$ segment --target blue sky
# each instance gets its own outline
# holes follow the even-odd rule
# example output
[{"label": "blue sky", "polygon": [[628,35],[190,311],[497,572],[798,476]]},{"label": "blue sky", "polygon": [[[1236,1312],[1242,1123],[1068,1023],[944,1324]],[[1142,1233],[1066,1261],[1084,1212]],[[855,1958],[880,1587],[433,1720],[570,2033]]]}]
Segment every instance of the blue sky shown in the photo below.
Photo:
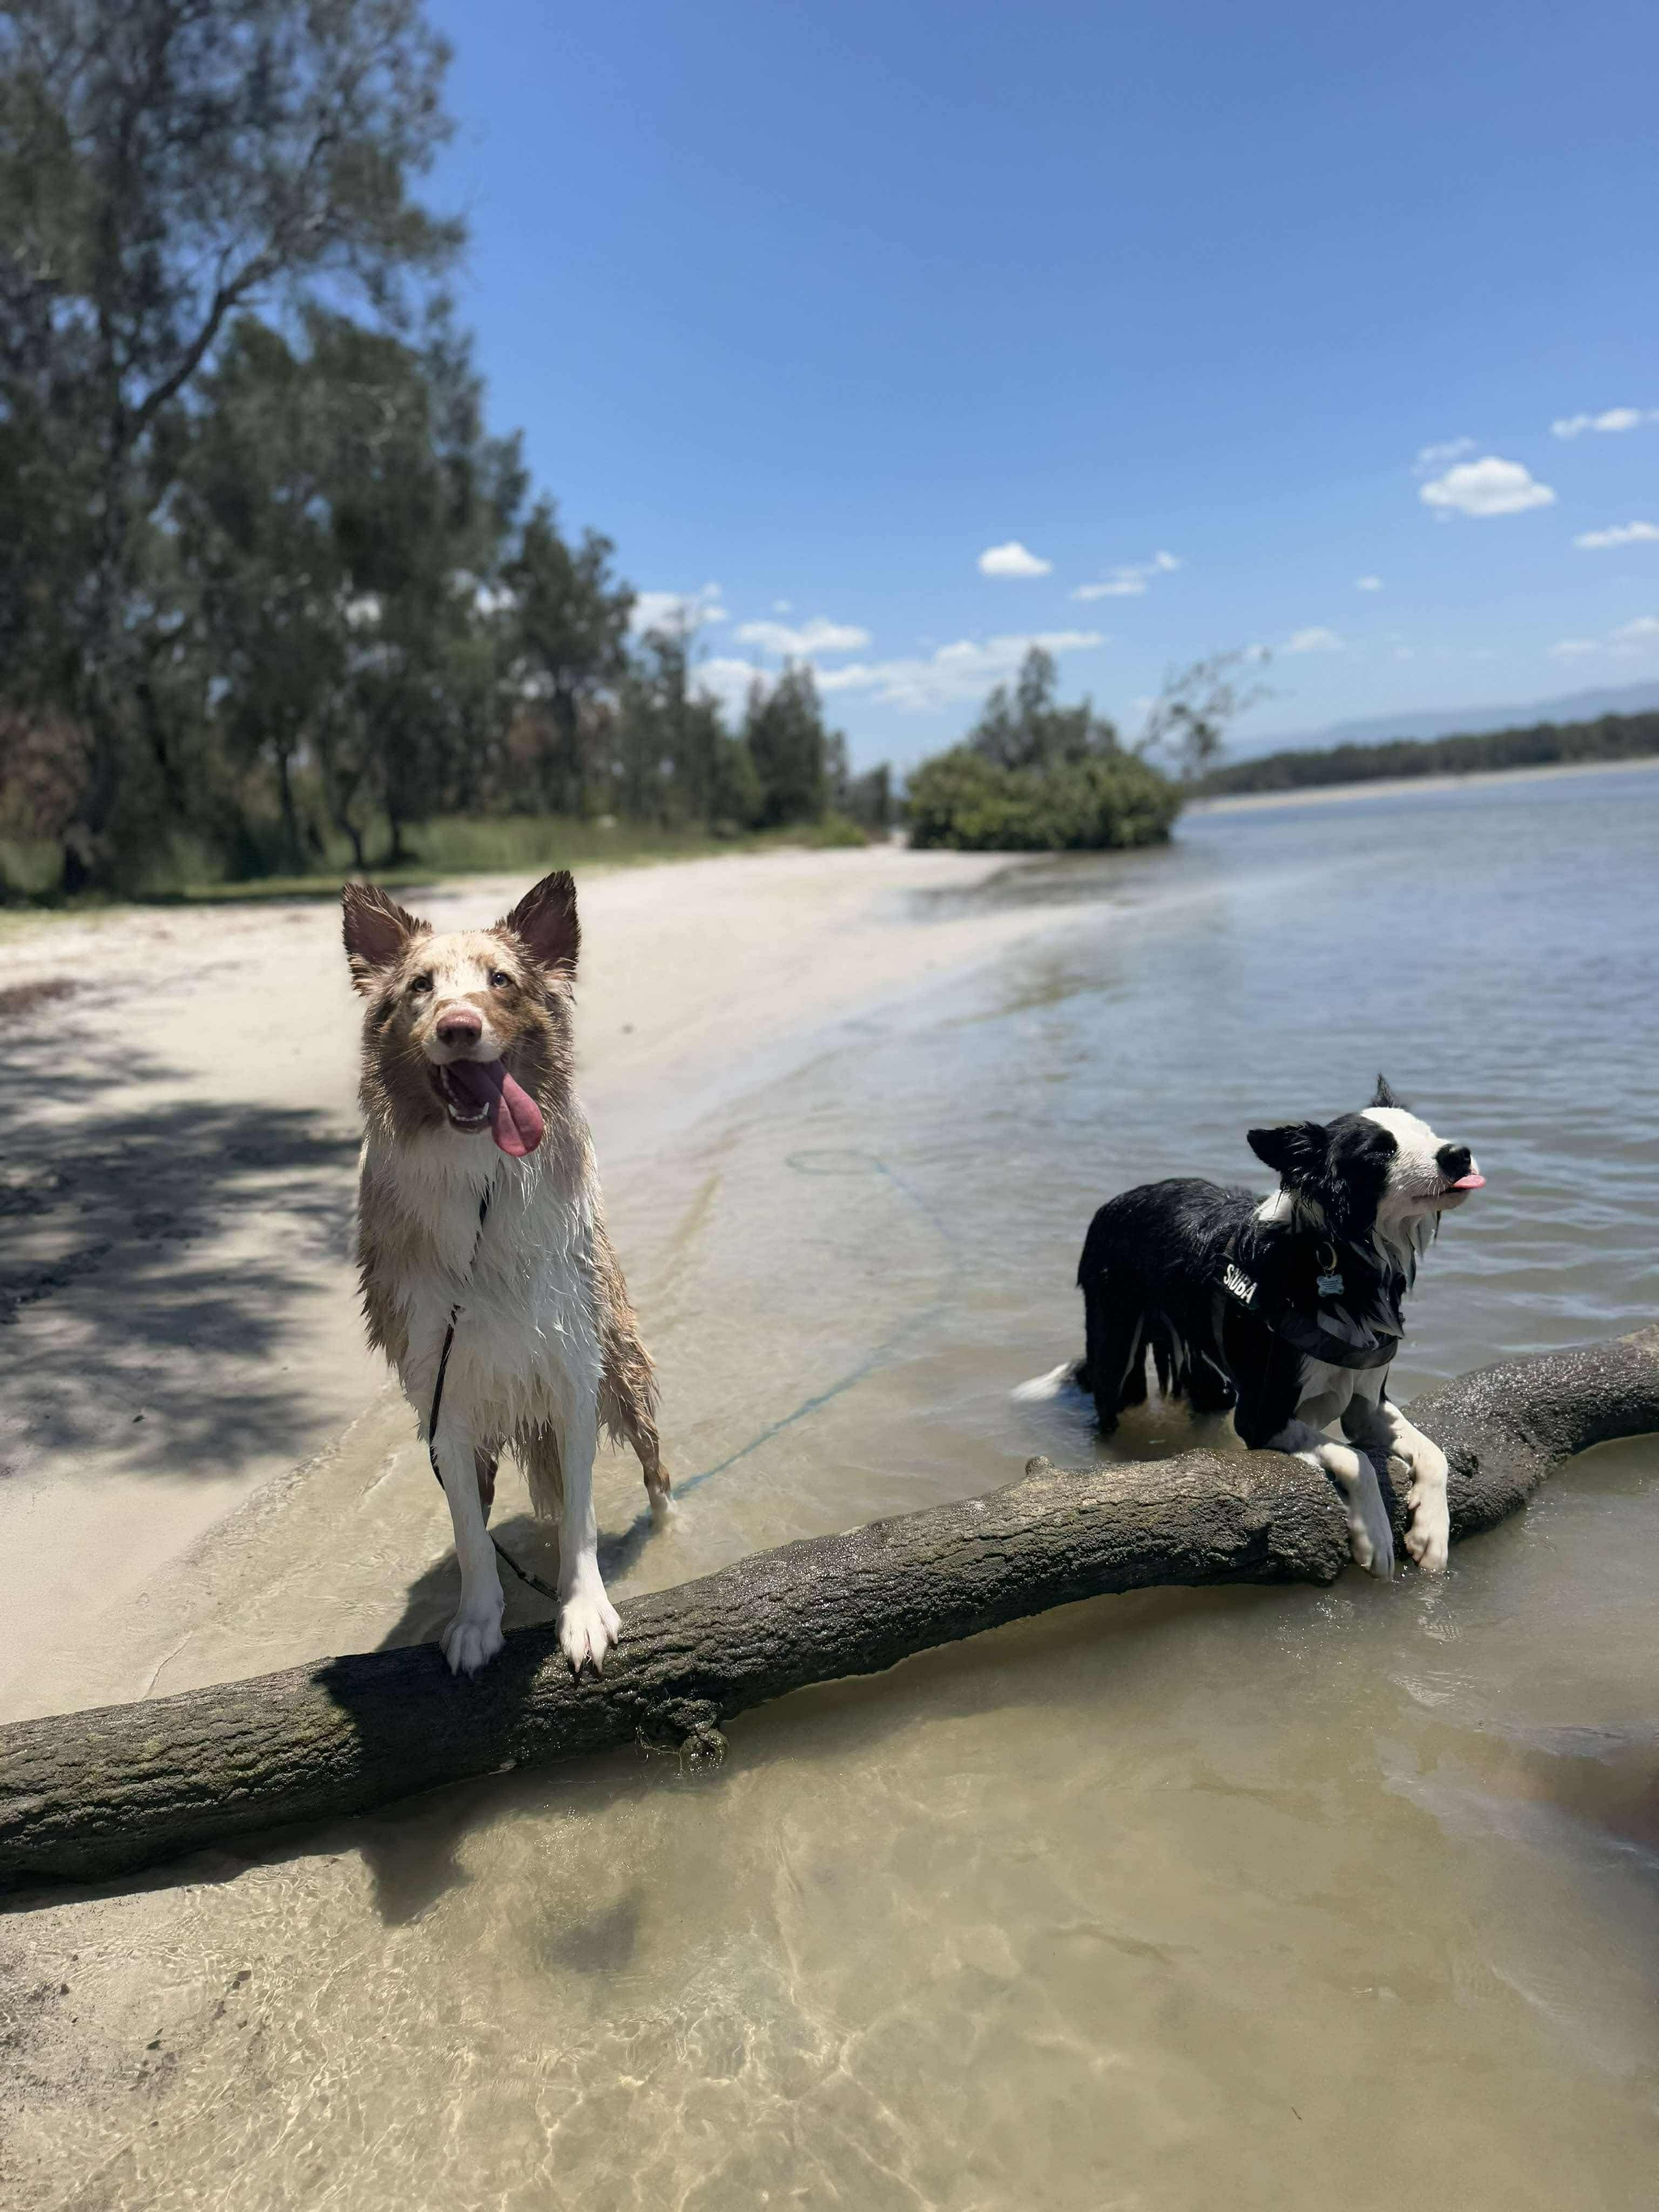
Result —
[{"label": "blue sky", "polygon": [[728,689],[792,648],[810,657],[857,760],[911,760],[953,739],[1031,635],[1056,639],[1066,696],[1086,691],[1130,728],[1167,667],[1221,647],[1270,647],[1273,697],[1244,731],[1301,731],[1347,716],[1509,700],[1659,677],[1659,302],[1650,240],[1659,226],[1659,12],[1650,5],[960,5],[736,0],[581,8],[441,0],[430,10],[457,50],[450,97],[459,126],[430,195],[472,225],[459,307],[477,332],[495,424],[523,426],[530,465],[570,526],[604,528],[641,591],[702,597],[707,676]]}]

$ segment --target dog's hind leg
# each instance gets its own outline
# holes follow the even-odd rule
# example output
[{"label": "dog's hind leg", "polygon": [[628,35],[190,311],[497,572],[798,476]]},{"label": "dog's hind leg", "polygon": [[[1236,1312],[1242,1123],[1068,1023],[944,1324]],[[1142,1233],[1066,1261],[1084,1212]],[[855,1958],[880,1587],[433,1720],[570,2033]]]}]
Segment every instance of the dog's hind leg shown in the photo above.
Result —
[{"label": "dog's hind leg", "polygon": [[661,1463],[659,1436],[655,1414],[656,1388],[647,1357],[636,1336],[629,1333],[632,1340],[623,1346],[607,1339],[599,1397],[599,1416],[602,1425],[613,1438],[630,1447],[640,1460],[653,1518],[661,1522],[672,1510],[671,1479]]},{"label": "dog's hind leg", "polygon": [[1404,1540],[1408,1553],[1424,1573],[1443,1573],[1449,1559],[1449,1528],[1447,1459],[1439,1447],[1417,1430],[1385,1395],[1381,1374],[1376,1372],[1377,1394],[1375,1399],[1357,1393],[1342,1416],[1344,1431],[1358,1448],[1384,1461],[1411,1516]]},{"label": "dog's hind leg", "polygon": [[1113,1433],[1124,1405],[1144,1403],[1146,1395],[1145,1365],[1146,1349],[1146,1317],[1138,1307],[1113,1296],[1107,1283],[1091,1285],[1085,1294],[1085,1381],[1094,1396],[1101,1433]]},{"label": "dog's hind leg", "polygon": [[487,1525],[493,1505],[499,1462],[499,1450],[493,1448],[476,1447],[475,1451],[475,1467],[481,1510]]},{"label": "dog's hind leg", "polygon": [[600,1321],[601,1370],[599,1401],[599,1422],[614,1440],[632,1449],[640,1461],[653,1519],[660,1522],[672,1511],[671,1480],[662,1466],[657,1418],[657,1386],[651,1360],[644,1346],[620,1266],[602,1222],[596,1225],[594,1249],[595,1281]]}]

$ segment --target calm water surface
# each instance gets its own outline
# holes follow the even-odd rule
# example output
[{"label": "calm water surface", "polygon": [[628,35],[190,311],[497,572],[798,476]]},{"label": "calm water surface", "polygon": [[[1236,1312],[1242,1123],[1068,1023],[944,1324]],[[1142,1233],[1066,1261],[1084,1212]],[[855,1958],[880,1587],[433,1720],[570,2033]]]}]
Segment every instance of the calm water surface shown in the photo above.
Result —
[{"label": "calm water surface", "polygon": [[[742,1720],[716,1777],[623,1758],[447,1795],[210,1884],[76,1908],[77,1978],[172,1993],[150,2128],[94,2119],[77,2148],[84,2205],[952,2208],[1637,2207],[1659,2198],[1659,1443],[1591,1454],[1520,1519],[1456,1552],[1446,1583],[1142,1595],[1076,1607]],[[617,1183],[618,1228],[665,1374],[666,1426],[686,1497],[678,1529],[635,1560],[622,1589],[674,1581],[752,1547],[990,1486],[1037,1449],[1076,1460],[1097,1447],[1070,1416],[1011,1407],[1009,1387],[1076,1347],[1075,1256],[1091,1209],[1124,1183],[1181,1171],[1253,1180],[1245,1126],[1362,1104],[1379,1067],[1441,1132],[1474,1145],[1490,1184],[1449,1225],[1425,1268],[1398,1394],[1494,1358],[1626,1330],[1659,1313],[1659,1111],[1653,988],[1659,926],[1659,775],[1624,774],[1192,819],[1169,853],[1012,870],[980,896],[1048,902],[1053,930],[983,971],[827,1031],[805,1062],[732,1099],[687,1151]],[[1182,1420],[1154,1407],[1119,1441],[1132,1454],[1179,1447]],[[635,1480],[617,1465],[601,1485],[605,1525],[627,1526]]]}]

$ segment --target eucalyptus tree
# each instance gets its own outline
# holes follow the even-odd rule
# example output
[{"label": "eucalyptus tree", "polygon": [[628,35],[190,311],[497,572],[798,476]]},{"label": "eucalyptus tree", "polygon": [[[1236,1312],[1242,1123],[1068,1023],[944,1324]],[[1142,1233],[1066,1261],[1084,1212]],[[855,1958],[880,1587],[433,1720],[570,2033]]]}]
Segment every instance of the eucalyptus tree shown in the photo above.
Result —
[{"label": "eucalyptus tree", "polygon": [[998,685],[989,693],[980,719],[969,733],[966,743],[981,759],[1003,769],[1048,769],[1108,755],[1118,750],[1117,731],[1109,720],[1096,715],[1088,697],[1069,708],[1057,703],[1058,665],[1051,653],[1033,644],[1024,659],[1011,696],[1006,685]]},{"label": "eucalyptus tree", "polygon": [[0,19],[0,628],[8,689],[19,699],[66,708],[85,728],[88,753],[77,842],[66,856],[66,877],[115,874],[169,799],[141,698],[174,667],[167,637],[188,617],[173,605],[167,507],[188,443],[187,406],[238,315],[257,307],[282,317],[308,297],[356,298],[379,319],[393,323],[459,246],[458,226],[435,219],[411,195],[448,130],[440,98],[447,54],[412,0],[12,0]]},{"label": "eucalyptus tree", "polygon": [[537,747],[534,766],[541,805],[581,817],[591,811],[596,778],[605,774],[592,741],[609,728],[608,719],[592,712],[597,702],[617,687],[627,667],[629,628],[635,593],[611,571],[612,541],[589,528],[574,546],[560,533],[552,501],[542,499],[526,518],[517,550],[502,573],[508,599],[507,621],[521,691],[544,738]]},{"label": "eucalyptus tree", "polygon": [[839,741],[844,758],[844,741],[826,729],[811,665],[787,661],[776,683],[769,688],[757,679],[750,688],[742,732],[755,766],[761,793],[760,821],[763,826],[776,826],[820,818],[829,800],[831,745]]},{"label": "eucalyptus tree", "polygon": [[1264,648],[1241,648],[1212,653],[1167,674],[1158,696],[1152,703],[1133,750],[1141,758],[1162,755],[1187,781],[1197,779],[1218,763],[1224,752],[1226,730],[1240,715],[1272,696],[1268,685],[1251,679],[1246,672],[1267,661]]}]

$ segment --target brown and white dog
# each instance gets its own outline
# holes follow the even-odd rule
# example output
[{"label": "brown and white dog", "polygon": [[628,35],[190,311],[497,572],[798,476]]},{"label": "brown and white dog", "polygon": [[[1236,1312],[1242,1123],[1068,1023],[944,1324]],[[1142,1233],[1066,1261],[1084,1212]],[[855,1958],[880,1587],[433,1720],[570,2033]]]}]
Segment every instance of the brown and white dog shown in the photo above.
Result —
[{"label": "brown and white dog", "polygon": [[461,1308],[446,1368],[433,1455],[449,1503],[461,1576],[460,1607],[441,1640],[453,1671],[472,1674],[501,1647],[502,1593],[487,1524],[499,1454],[510,1443],[526,1478],[534,1511],[560,1522],[559,1641],[573,1671],[601,1667],[620,1626],[599,1576],[591,1474],[600,1427],[638,1454],[654,1514],[667,1510],[670,1484],[660,1466],[654,1376],[606,1230],[588,1128],[572,1091],[574,983],[580,940],[574,879],[563,871],[547,875],[492,929],[437,933],[374,887],[351,884],[343,891],[343,938],[354,983],[366,999],[360,1096],[367,1127],[359,1169],[358,1261],[370,1341],[385,1352],[426,1429],[452,1312]]}]

